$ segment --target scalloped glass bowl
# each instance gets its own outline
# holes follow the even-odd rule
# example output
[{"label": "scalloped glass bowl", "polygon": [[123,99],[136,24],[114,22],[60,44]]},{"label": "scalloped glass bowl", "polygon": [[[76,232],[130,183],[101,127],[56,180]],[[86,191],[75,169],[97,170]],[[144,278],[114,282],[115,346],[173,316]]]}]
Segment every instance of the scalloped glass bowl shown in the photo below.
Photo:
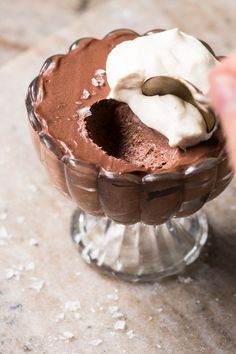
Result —
[{"label": "scalloped glass bowl", "polygon": [[[29,88],[26,103],[33,140],[36,150],[48,173],[54,186],[77,203],[79,209],[73,214],[71,228],[71,236],[78,246],[84,259],[89,263],[94,265],[103,272],[119,276],[126,280],[137,281],[153,281],[180,271],[187,265],[196,259],[207,238],[207,222],[205,216],[198,210],[208,201],[216,197],[227,187],[233,176],[228,164],[226,153],[223,149],[217,158],[209,158],[189,167],[184,172],[164,172],[155,174],[125,173],[119,174],[106,171],[97,166],[71,157],[60,142],[46,133],[40,119],[35,112],[34,108],[37,98],[41,94],[40,75],[31,84]],[[41,70],[40,74],[46,71],[57,56],[48,59]],[[78,44],[78,40],[69,49],[73,50]]]}]

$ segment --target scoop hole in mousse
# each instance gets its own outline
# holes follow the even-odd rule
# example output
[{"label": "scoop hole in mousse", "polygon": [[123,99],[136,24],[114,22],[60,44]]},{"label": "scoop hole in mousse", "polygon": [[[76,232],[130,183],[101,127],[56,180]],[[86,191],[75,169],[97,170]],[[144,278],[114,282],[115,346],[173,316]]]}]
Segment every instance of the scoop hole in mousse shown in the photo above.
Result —
[{"label": "scoop hole in mousse", "polygon": [[168,155],[172,149],[168,146],[167,140],[164,136],[143,124],[139,119],[131,110],[127,104],[111,99],[105,99],[94,104],[91,108],[92,115],[86,118],[85,119],[86,127],[89,138],[107,154],[116,158],[122,159],[143,168],[147,167],[153,169],[160,169],[167,164],[166,150]]}]

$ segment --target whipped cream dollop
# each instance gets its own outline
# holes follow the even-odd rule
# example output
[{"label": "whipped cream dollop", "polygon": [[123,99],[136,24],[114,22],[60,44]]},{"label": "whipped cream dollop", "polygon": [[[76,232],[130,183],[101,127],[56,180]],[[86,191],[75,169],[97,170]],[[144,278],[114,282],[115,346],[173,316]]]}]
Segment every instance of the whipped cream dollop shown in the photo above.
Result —
[{"label": "whipped cream dollop", "polygon": [[141,88],[144,81],[155,76],[162,75],[179,77],[189,81],[205,94],[207,93],[209,88],[208,75],[210,68],[217,63],[216,59],[208,49],[197,39],[180,31],[179,29],[172,29],[161,32],[135,38],[134,40],[125,41],[115,47],[110,53],[107,59],[106,68],[107,78],[111,91],[109,97],[128,104],[131,109],[144,124],[162,133],[169,141],[169,145],[173,147],[179,146],[183,148],[194,145],[211,137],[212,133],[208,133],[205,122],[199,110],[191,104],[173,95],[156,96],[147,96],[143,95]]}]

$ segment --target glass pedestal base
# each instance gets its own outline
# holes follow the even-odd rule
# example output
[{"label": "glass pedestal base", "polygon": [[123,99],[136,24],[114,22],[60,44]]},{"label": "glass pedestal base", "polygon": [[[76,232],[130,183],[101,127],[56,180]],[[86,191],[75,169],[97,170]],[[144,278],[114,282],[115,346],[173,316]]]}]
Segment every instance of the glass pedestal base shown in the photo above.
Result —
[{"label": "glass pedestal base", "polygon": [[159,225],[147,225],[142,223],[138,223],[131,225],[124,225],[118,224],[106,217],[96,217],[89,215],[77,208],[72,217],[71,224],[71,235],[73,240],[76,244],[84,260],[91,265],[95,266],[98,270],[104,273],[122,278],[123,280],[136,282],[155,281],[168,276],[179,273],[187,265],[193,262],[199,255],[201,250],[207,239],[208,229],[207,219],[204,213],[198,212],[188,217],[182,218],[171,218],[166,223]]}]

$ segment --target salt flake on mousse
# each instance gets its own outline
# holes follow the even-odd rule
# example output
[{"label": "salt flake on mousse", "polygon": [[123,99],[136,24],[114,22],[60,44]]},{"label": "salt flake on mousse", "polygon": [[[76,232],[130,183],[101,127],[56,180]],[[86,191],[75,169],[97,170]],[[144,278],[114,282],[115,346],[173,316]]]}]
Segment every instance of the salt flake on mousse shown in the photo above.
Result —
[{"label": "salt flake on mousse", "polygon": [[81,118],[86,118],[92,115],[90,108],[91,107],[84,107],[80,109],[77,111],[77,112]]},{"label": "salt flake on mousse", "polygon": [[88,99],[91,95],[89,91],[86,89],[84,89],[80,98],[84,100]]},{"label": "salt flake on mousse", "polygon": [[92,85],[96,87],[100,87],[104,85],[105,83],[105,79],[104,81],[103,75],[105,75],[105,70],[103,69],[98,69],[95,71],[95,75],[91,80]]}]

